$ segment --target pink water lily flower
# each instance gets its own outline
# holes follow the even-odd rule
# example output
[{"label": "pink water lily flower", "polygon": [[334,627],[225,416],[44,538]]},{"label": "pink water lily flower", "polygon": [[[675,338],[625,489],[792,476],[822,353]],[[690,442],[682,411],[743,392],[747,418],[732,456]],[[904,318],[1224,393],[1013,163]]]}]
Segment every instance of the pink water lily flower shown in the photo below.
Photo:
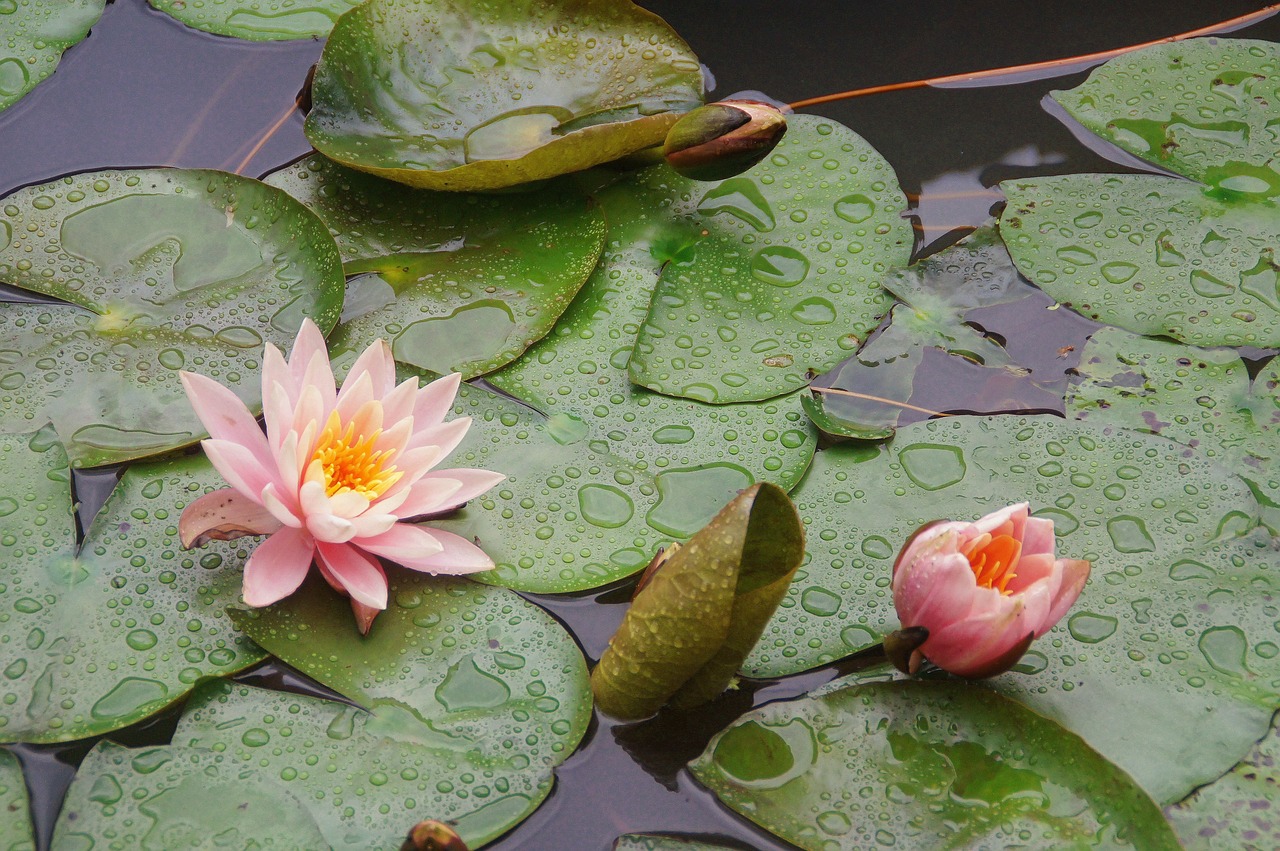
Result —
[{"label": "pink water lily flower", "polygon": [[331,587],[349,596],[362,632],[367,633],[374,617],[387,606],[388,586],[380,557],[417,571],[460,575],[493,568],[493,562],[474,544],[458,535],[402,521],[454,509],[504,480],[503,474],[477,469],[432,469],[466,436],[471,418],[443,419],[451,409],[461,378],[455,373],[420,388],[415,378],[396,385],[391,347],[380,339],[361,354],[338,391],[321,330],[308,319],[303,322],[288,362],[272,344],[266,346],[262,371],[265,433],[235,393],[207,377],[185,372],[181,375],[189,400],[211,437],[201,443],[210,461],[231,486],[197,499],[183,512],[179,531],[185,546],[255,534],[269,534],[244,564],[243,595],[248,606],[271,605],[297,589],[314,563]]},{"label": "pink water lily flower", "polygon": [[1034,639],[1043,635],[1064,616],[1080,594],[1090,573],[1089,561],[1056,558],[1053,521],[1029,516],[1029,504],[1022,503],[989,514],[974,522],[941,521],[924,527],[908,541],[894,566],[892,589],[895,606],[903,627],[924,627],[929,634],[913,655],[911,667],[917,667],[922,656],[950,673],[969,678],[983,678],[1006,671],[1018,661]]}]

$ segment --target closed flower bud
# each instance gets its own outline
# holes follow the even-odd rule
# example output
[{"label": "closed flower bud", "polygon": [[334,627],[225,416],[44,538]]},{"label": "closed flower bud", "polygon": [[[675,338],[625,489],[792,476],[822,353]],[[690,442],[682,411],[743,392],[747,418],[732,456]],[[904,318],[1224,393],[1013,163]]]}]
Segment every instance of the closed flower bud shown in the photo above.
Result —
[{"label": "closed flower bud", "polygon": [[721,180],[742,173],[753,166],[774,149],[786,131],[786,117],[775,107],[764,103],[746,100],[717,102],[700,107],[686,114],[670,128],[664,146],[664,155],[669,165],[683,176],[696,180],[707,181]]}]

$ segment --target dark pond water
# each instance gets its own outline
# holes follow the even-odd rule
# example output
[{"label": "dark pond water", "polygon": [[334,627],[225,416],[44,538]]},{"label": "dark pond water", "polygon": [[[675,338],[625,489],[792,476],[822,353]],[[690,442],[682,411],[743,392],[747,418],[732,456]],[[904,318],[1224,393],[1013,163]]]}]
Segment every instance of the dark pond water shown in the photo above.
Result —
[{"label": "dark pond water", "polygon": [[[237,169],[263,175],[307,151],[296,112],[246,164],[255,143],[287,110],[322,46],[317,42],[257,45],[199,34],[152,10],[141,0],[114,0],[88,39],[68,52],[54,77],[0,117],[0,194],[71,172],[109,167],[164,165]],[[717,96],[753,88],[785,101],[859,87],[1069,56],[1158,38],[1255,10],[1261,4],[1231,0],[1139,0],[1045,4],[1018,2],[948,3],[864,3],[847,0],[723,0],[650,0],[643,4],[662,15],[687,39],[717,79]],[[919,255],[946,246],[985,220],[1001,199],[993,188],[1000,180],[1033,174],[1126,170],[1124,156],[1091,149],[1040,105],[1048,90],[1076,85],[1083,73],[976,88],[921,89],[826,105],[813,110],[848,125],[871,141],[894,166],[911,200]],[[756,849],[788,848],[725,809],[681,770],[715,732],[754,705],[803,693],[841,673],[836,665],[780,682],[749,683],[699,713],[663,716],[638,726],[596,721],[580,751],[559,769],[556,790],[536,814],[490,848],[506,851],[605,851],[619,833],[646,830],[698,835]],[[989,312],[980,324],[1007,341],[1013,357],[1034,369],[1060,373],[1071,365],[1060,349],[1080,346],[1093,326],[1064,311],[1044,311],[1047,300]],[[57,747],[15,747],[28,773],[40,849],[46,849],[64,790],[92,741]],[[537,598],[573,631],[591,660],[598,656],[621,617],[631,590],[626,586],[574,598]],[[177,712],[110,737],[128,744],[165,742]],[[268,665],[240,678],[278,688],[313,689],[302,677]],[[76,482],[87,514],[101,503],[115,476],[98,472]],[[1240,32],[1250,37],[1280,40],[1280,17]],[[923,405],[949,382],[940,374],[923,378]]]}]

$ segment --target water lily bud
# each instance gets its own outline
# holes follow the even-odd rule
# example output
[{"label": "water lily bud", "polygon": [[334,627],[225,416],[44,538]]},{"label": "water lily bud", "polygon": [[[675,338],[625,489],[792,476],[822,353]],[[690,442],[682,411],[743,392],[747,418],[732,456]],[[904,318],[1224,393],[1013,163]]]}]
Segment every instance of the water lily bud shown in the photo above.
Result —
[{"label": "water lily bud", "polygon": [[757,163],[773,149],[784,135],[787,127],[785,117],[776,107],[763,103],[743,100],[717,102],[700,107],[686,114],[671,127],[663,147],[667,163],[684,177],[703,181],[721,180],[742,173]]},{"label": "water lily bud", "polygon": [[468,851],[468,847],[454,830],[445,823],[435,820],[425,820],[412,827],[400,851]]},{"label": "water lily bud", "polygon": [[904,628],[924,627],[928,638],[914,650],[940,668],[965,678],[978,679],[1002,673],[1016,664],[1034,639],[1039,638],[1064,616],[1080,594],[1090,573],[1089,561],[1054,558],[1055,541],[1052,520],[1030,516],[1028,503],[1020,503],[990,514],[974,522],[942,521],[926,526],[910,538],[895,563],[892,584],[895,607]]}]

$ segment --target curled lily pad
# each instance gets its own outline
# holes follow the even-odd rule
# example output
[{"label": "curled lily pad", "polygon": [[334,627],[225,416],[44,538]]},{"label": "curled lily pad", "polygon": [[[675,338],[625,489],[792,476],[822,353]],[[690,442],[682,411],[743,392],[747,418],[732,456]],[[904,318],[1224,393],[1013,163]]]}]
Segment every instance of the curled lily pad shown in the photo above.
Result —
[{"label": "curled lily pad", "polygon": [[264,654],[234,629],[224,610],[238,600],[244,549],[228,543],[212,544],[198,553],[183,552],[178,541],[177,520],[185,504],[222,482],[202,456],[130,466],[77,549],[66,454],[46,430],[35,435],[0,435],[0,459],[8,489],[0,501],[1,584],[5,585],[5,613],[0,619],[0,671],[4,672],[6,699],[0,707],[0,741],[55,742],[84,738],[136,723],[182,698],[201,677],[231,674],[261,660]]},{"label": "curled lily pad", "polygon": [[669,702],[677,708],[695,707],[718,696],[730,683],[783,596],[804,554],[804,529],[786,492],[768,483],[753,485],[728,504],[709,524],[668,556],[641,586],[626,616],[592,674],[592,687],[601,710],[622,719],[646,718]]},{"label": "curled lily pad", "polygon": [[1093,71],[1085,82],[1073,89],[1051,94],[1074,117],[1099,136],[1148,161],[1231,194],[1260,199],[1280,197],[1280,127],[1275,106],[1280,102],[1280,47],[1269,41],[1215,38],[1163,44],[1118,56]]},{"label": "curled lily pad", "polygon": [[[794,498],[809,529],[809,558],[743,670],[751,676],[777,676],[824,663],[872,644],[897,625],[889,587],[894,557],[908,536],[926,522],[942,518],[969,520],[1016,501],[1029,500],[1036,515],[1054,520],[1059,555],[1091,560],[1094,573],[1071,614],[1037,642],[1014,670],[991,681],[994,688],[1062,724],[1129,773],[1161,803],[1173,802],[1232,767],[1265,731],[1280,697],[1280,654],[1273,654],[1275,576],[1280,572],[1280,551],[1268,534],[1235,537],[1257,525],[1259,508],[1246,484],[1229,469],[1164,438],[1052,417],[956,417],[903,427],[888,447],[841,446],[819,453]],[[1202,721],[1207,714],[1220,720],[1209,728]]]},{"label": "curled lily pad", "polygon": [[54,72],[65,50],[81,41],[102,15],[106,0],[0,0],[0,111],[12,105]]},{"label": "curled lily pad", "polygon": [[342,17],[333,30],[316,70],[312,108],[305,125],[307,137],[321,154],[344,164],[420,188],[451,190],[493,189],[533,181],[587,168],[661,143],[680,113],[702,104],[702,78],[698,59],[664,21],[625,0],[571,0],[554,4],[525,0],[480,4],[448,0],[370,0]]},{"label": "curled lily pad", "polygon": [[318,215],[329,227],[341,251],[346,273],[362,275],[349,283],[343,320],[330,339],[330,351],[362,350],[376,338],[388,339],[398,361],[437,372],[459,371],[468,379],[507,364],[549,331],[596,266],[605,238],[605,218],[585,194],[562,185],[519,195],[467,195],[416,190],[337,165],[319,156],[312,156],[270,176],[267,182],[287,191]]},{"label": "curled lily pad", "polygon": [[34,851],[35,847],[32,825],[29,812],[28,794],[21,767],[16,757],[7,751],[0,750],[0,842],[6,851]]},{"label": "curled lily pad", "polygon": [[892,682],[835,690],[817,697],[770,705],[744,716],[714,738],[690,769],[731,808],[801,848],[821,851],[889,846],[950,848],[1004,846],[1176,849],[1180,847],[1156,804],[1125,773],[1095,752],[1079,737],[1013,701],[962,683]]},{"label": "curled lily pad", "polygon": [[306,0],[300,3],[295,0],[154,0],[148,0],[151,5],[191,27],[207,32],[254,41],[292,40],[327,36],[339,16],[358,4],[362,0]]},{"label": "curled lily pad", "polygon": [[191,443],[205,434],[180,385],[179,370],[197,370],[227,385],[252,408],[260,407],[260,364],[264,341],[288,348],[305,316],[327,331],[337,321],[342,305],[342,274],[337,250],[322,222],[285,193],[256,181],[216,171],[158,169],[86,173],[17,191],[0,202],[0,281],[69,304],[3,305],[0,318],[0,431],[25,432],[52,421],[75,466],[92,466],[156,454]]},{"label": "curled lily pad", "polygon": [[1274,252],[1280,237],[1280,211],[1272,205],[1220,199],[1192,182],[1147,175],[1072,175],[1001,183],[1009,202],[1002,215],[999,229],[1021,273],[1058,301],[1091,318],[1145,335],[1162,335],[1196,345],[1280,346],[1280,270]]},{"label": "curled lily pad", "polygon": [[632,381],[658,392],[718,404],[766,399],[805,387],[809,370],[825,371],[854,351],[892,304],[879,282],[889,269],[908,262],[913,240],[910,224],[899,215],[906,203],[891,167],[866,141],[841,125],[813,116],[797,115],[774,153],[745,174],[706,186],[697,201],[696,238],[665,266],[629,364]]}]

